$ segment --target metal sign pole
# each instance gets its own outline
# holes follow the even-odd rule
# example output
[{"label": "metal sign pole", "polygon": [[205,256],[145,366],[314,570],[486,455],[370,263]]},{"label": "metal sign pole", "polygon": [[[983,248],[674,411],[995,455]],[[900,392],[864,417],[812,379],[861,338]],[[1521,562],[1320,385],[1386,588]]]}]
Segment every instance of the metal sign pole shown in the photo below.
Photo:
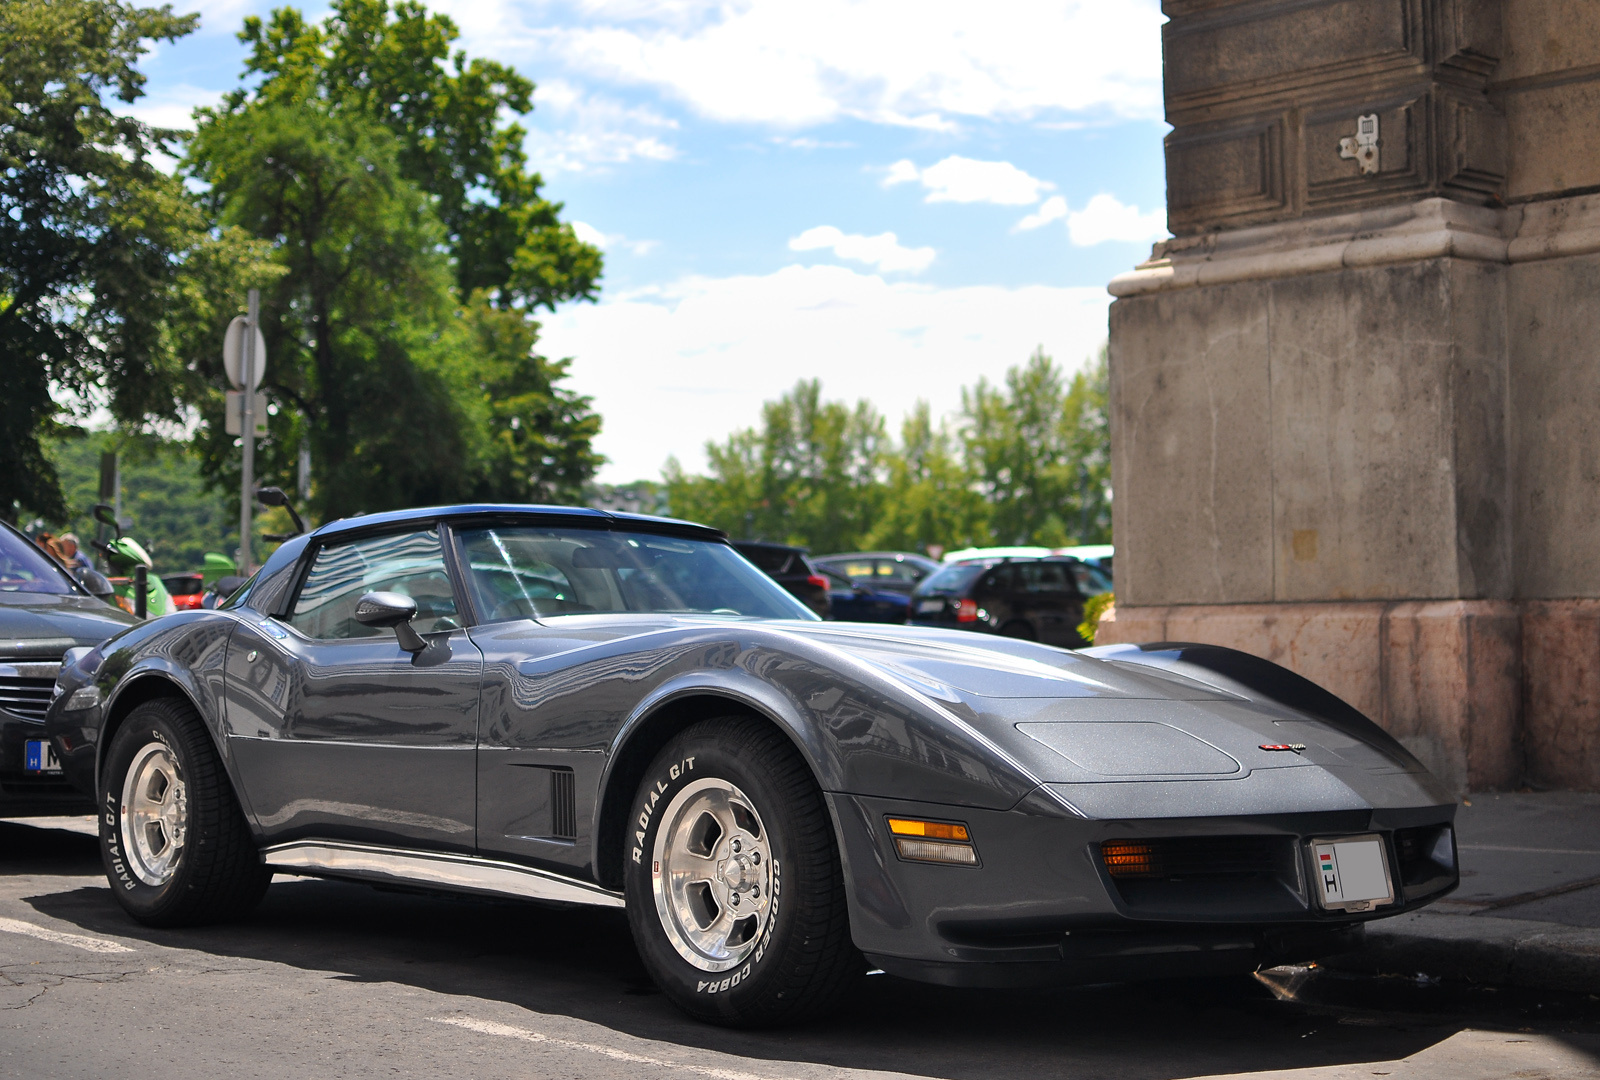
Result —
[{"label": "metal sign pole", "polygon": [[248,293],[248,316],[243,336],[241,384],[243,388],[241,401],[242,435],[243,441],[239,572],[247,577],[250,573],[253,565],[252,549],[254,470],[255,397],[254,384],[256,329],[259,322],[259,291],[251,288]]}]

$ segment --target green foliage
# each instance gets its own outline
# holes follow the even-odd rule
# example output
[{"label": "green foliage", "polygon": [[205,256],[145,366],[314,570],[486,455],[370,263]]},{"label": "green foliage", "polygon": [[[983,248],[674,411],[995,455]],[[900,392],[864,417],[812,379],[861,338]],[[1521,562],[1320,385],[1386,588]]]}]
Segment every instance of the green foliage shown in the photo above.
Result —
[{"label": "green foliage", "polygon": [[[262,77],[253,89],[232,92],[218,108],[202,110],[183,167],[204,189],[203,204],[214,221],[271,244],[272,260],[283,272],[262,298],[269,364],[264,388],[276,405],[256,460],[259,479],[290,487],[301,442],[309,443],[313,462],[312,516],[321,518],[471,497],[512,501],[574,499],[600,463],[590,444],[600,425],[587,400],[560,387],[569,364],[538,357],[531,307],[592,295],[600,270],[599,251],[578,243],[524,166],[520,128],[499,122],[500,111],[526,112],[532,85],[505,67],[448,53],[454,25],[413,3],[341,0],[323,25],[311,25],[291,7],[277,10],[268,23],[249,18],[241,38],[253,47],[246,74]],[[204,424],[197,439],[208,481],[225,491],[238,490],[235,439],[222,433],[224,382],[215,347],[190,361],[210,390],[195,395]],[[209,331],[219,340],[228,313],[218,311]]]},{"label": "green foliage", "polygon": [[[245,73],[263,77],[254,94],[256,102],[296,106],[316,100],[331,115],[363,118],[386,127],[396,139],[395,163],[400,175],[431,197],[444,230],[461,298],[483,289],[500,306],[546,306],[578,297],[593,299],[602,268],[599,250],[576,239],[571,226],[559,220],[561,205],[542,198],[542,178],[527,169],[523,127],[501,119],[503,113],[522,115],[532,110],[533,83],[505,65],[449,50],[460,33],[448,16],[431,14],[415,0],[336,0],[326,23],[315,27],[293,8],[276,9],[268,23],[250,16],[240,37],[251,49]],[[234,113],[252,99],[243,89],[231,95],[224,109]]]},{"label": "green foliage", "polygon": [[959,452],[959,445],[944,425],[934,426],[927,402],[919,402],[903,423],[900,445],[887,454],[887,483],[881,511],[861,547],[874,550],[927,550],[931,545],[952,549],[988,542],[989,507],[972,483],[973,478]]},{"label": "green foliage", "polygon": [[[88,546],[98,529],[91,510],[98,499],[100,454],[120,450],[124,517],[131,520],[126,530],[151,554],[157,575],[202,570],[205,552],[234,553],[238,545],[238,515],[228,516],[219,501],[207,492],[198,459],[187,444],[148,437],[128,437],[102,431],[88,436],[46,442],[46,454],[61,478],[68,513],[46,520],[51,532],[75,532],[88,555],[97,554]],[[258,534],[288,530],[287,515],[276,509],[261,516],[256,523]],[[270,549],[259,545],[258,552]]]},{"label": "green foliage", "polygon": [[0,513],[11,514],[16,504],[57,515],[65,512],[63,491],[40,438],[63,434],[72,409],[85,414],[97,400],[120,422],[179,417],[188,374],[172,348],[191,266],[214,258],[213,248],[229,240],[211,235],[180,184],[149,161],[173,135],[111,111],[112,101],[131,102],[141,96],[144,79],[134,66],[153,40],[175,40],[193,30],[199,16],[174,16],[170,7],[141,8],[111,0],[5,0],[0,12],[0,243],[0,428]]},{"label": "green foliage", "polygon": [[868,403],[823,402],[818,382],[803,382],[764,409],[762,426],[734,432],[725,442],[707,444],[708,473],[690,475],[672,458],[663,473],[673,515],[713,524],[735,536],[779,540],[808,546],[818,553],[866,548],[923,550],[977,545],[1106,543],[1110,540],[1109,441],[1106,356],[1103,350],[1095,366],[1068,379],[1042,351],[1008,372],[1001,388],[982,380],[964,393],[959,432],[934,423],[925,402],[904,419],[898,445],[885,438],[883,421]]},{"label": "green foliage", "polygon": [[1067,384],[1051,359],[1038,350],[1023,367],[1010,369],[1001,388],[981,379],[972,390],[963,392],[965,451],[983,497],[992,509],[991,528],[995,543],[1057,545],[1109,542],[1110,525],[1107,363],[1104,350],[1093,370],[1079,373]]},{"label": "green foliage", "polygon": [[800,381],[793,390],[763,407],[763,427],[734,433],[723,445],[709,444],[710,476],[688,476],[674,459],[667,462],[666,479],[669,501],[676,515],[710,523],[735,535],[807,544],[821,550],[846,550],[860,543],[872,528],[883,500],[884,421],[868,403],[859,401],[853,409],[840,402],[822,402],[819,380]]},{"label": "green foliage", "polygon": [[1098,626],[1102,618],[1115,604],[1115,594],[1107,592],[1086,599],[1083,610],[1083,620],[1077,628],[1079,635],[1089,644],[1094,644]]}]

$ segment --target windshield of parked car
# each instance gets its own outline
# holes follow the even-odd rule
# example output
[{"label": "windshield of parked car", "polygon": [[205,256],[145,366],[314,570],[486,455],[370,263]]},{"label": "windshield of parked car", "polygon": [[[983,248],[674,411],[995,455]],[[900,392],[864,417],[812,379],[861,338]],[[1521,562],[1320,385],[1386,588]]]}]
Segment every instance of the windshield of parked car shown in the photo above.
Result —
[{"label": "windshield of parked car", "polygon": [[952,564],[941,568],[919,585],[916,591],[920,594],[953,594],[965,591],[982,572],[994,564],[990,562]]},{"label": "windshield of parked car", "polygon": [[717,542],[641,533],[521,526],[499,526],[459,530],[479,617],[487,621],[601,612],[686,613],[815,620],[811,611],[728,546]]},{"label": "windshield of parked car", "polygon": [[50,557],[23,537],[8,530],[0,529],[0,592],[71,594],[76,591],[64,571],[57,566]]}]

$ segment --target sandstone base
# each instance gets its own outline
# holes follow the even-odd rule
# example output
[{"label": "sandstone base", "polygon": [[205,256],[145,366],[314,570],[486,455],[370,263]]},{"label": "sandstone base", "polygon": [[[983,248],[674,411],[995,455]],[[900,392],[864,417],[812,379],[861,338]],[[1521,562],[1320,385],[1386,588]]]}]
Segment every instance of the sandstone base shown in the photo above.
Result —
[{"label": "sandstone base", "polygon": [[1523,784],[1600,791],[1600,600],[1488,601],[1289,603],[1118,608],[1101,622],[1096,643],[1191,641],[1234,647],[1277,662],[1333,691],[1389,730],[1446,783],[1460,792],[1512,788]]}]

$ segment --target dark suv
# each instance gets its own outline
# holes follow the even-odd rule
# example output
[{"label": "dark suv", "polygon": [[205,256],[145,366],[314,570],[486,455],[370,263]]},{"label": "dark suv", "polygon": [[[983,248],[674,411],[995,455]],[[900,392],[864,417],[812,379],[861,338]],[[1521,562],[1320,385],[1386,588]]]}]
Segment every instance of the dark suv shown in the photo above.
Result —
[{"label": "dark suv", "polygon": [[743,540],[730,542],[739,553],[823,618],[828,618],[830,614],[829,583],[811,563],[806,549],[787,545],[763,541]]},{"label": "dark suv", "polygon": [[1113,590],[1109,577],[1100,569],[1073,557],[981,559],[947,565],[920,583],[912,595],[909,622],[913,625],[939,626],[974,630],[1072,648],[1088,644],[1076,630],[1083,618],[1083,603],[1088,597]]}]

